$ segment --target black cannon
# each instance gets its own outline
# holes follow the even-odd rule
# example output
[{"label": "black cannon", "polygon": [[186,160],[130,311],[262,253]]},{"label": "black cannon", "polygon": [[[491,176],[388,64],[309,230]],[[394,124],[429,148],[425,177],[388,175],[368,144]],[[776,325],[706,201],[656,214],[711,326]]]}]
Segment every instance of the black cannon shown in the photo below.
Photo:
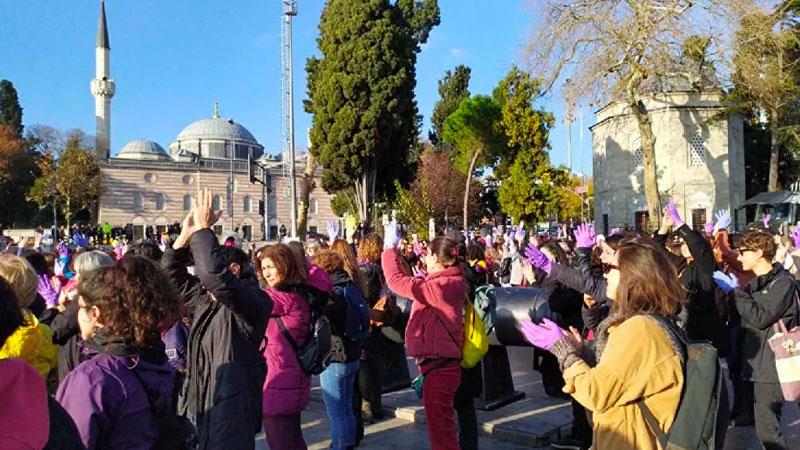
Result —
[{"label": "black cannon", "polygon": [[[551,314],[546,293],[540,288],[527,288],[509,287],[495,289],[496,303],[496,316],[494,328],[489,335],[490,345],[488,352],[480,364],[483,382],[482,393],[476,404],[477,408],[487,410],[495,409],[524,397],[524,393],[514,390],[506,346],[530,346],[519,330],[519,321],[529,319],[537,323]],[[407,299],[398,297],[397,304],[402,311],[403,318],[393,328],[385,327],[383,332],[386,336],[381,363],[384,375],[383,392],[389,392],[406,388],[410,385],[410,377],[407,366],[405,348],[400,342],[402,329],[407,322],[412,302]]]}]

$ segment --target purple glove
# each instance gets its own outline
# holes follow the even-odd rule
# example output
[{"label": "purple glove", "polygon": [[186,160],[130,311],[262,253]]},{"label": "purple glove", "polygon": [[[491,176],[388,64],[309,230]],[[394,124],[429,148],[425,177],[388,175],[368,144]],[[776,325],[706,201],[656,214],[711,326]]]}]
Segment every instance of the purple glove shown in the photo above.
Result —
[{"label": "purple glove", "polygon": [[769,228],[769,226],[771,219],[771,214],[766,214],[762,219],[763,224],[765,228]]},{"label": "purple glove", "polygon": [[76,247],[83,248],[88,248],[89,246],[88,240],[84,234],[79,232],[73,235],[73,240],[76,246]]},{"label": "purple glove", "polygon": [[714,222],[709,220],[709,221],[704,224],[706,235],[710,237],[714,235]]},{"label": "purple glove", "polygon": [[515,235],[515,239],[521,243],[524,239],[526,232],[524,228],[524,222],[521,222],[519,227],[517,229]]},{"label": "purple glove", "polygon": [[118,243],[114,248],[115,258],[118,261],[122,259],[124,255],[124,252],[122,248],[122,243]]},{"label": "purple glove", "polygon": [[56,307],[58,304],[59,290],[54,289],[51,284],[48,275],[40,275],[37,288],[37,291],[42,297],[45,301],[48,308]]},{"label": "purple glove", "polygon": [[792,232],[791,236],[795,249],[800,249],[800,226],[799,226],[795,228],[796,229]]},{"label": "purple glove", "polygon": [[57,247],[59,258],[65,258],[69,256],[69,249],[68,247],[65,243],[61,242],[63,243],[59,243],[58,247]]},{"label": "purple glove", "polygon": [[544,318],[541,325],[534,324],[531,320],[523,320],[520,324],[520,330],[527,341],[536,347],[549,351],[566,333],[554,322],[546,318]]},{"label": "purple glove", "polygon": [[384,231],[384,249],[396,248],[400,240],[400,236],[398,233],[397,224],[396,220],[392,220],[385,226]]},{"label": "purple glove", "polygon": [[667,212],[672,220],[675,227],[677,228],[683,225],[684,223],[678,211],[675,203],[672,200],[666,207]]},{"label": "purple glove", "polygon": [[587,248],[591,249],[595,244],[596,234],[593,226],[587,223],[578,225],[574,233],[576,241],[576,246],[579,248]]},{"label": "purple glove", "polygon": [[543,271],[549,275],[551,271],[552,267],[552,263],[542,251],[539,248],[532,244],[529,244],[525,252],[526,260],[530,264],[534,267]]}]

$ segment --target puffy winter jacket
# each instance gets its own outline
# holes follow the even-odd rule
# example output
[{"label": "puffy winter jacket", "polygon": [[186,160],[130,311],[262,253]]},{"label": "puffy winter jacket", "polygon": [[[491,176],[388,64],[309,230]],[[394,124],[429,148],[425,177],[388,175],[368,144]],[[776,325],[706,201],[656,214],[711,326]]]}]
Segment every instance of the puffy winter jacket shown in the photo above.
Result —
[{"label": "puffy winter jacket", "polygon": [[38,319],[30,311],[23,309],[22,311],[25,323],[10,335],[0,350],[0,359],[13,358],[19,358],[30,364],[46,379],[51,370],[57,366],[58,348],[52,343],[52,333],[49,327],[39,323]]},{"label": "puffy winter jacket", "polygon": [[393,292],[413,301],[410,317],[405,332],[405,341],[410,355],[419,360],[428,359],[461,359],[464,333],[464,304],[468,294],[468,285],[460,267],[452,267],[428,275],[424,280],[404,273],[401,268],[399,259],[401,255],[394,249],[386,249],[382,255],[382,265],[388,287]]},{"label": "puffy winter jacket", "polygon": [[310,307],[308,299],[301,293],[302,288],[285,288],[288,290],[280,290],[269,288],[266,293],[275,301],[266,331],[267,343],[264,355],[267,362],[268,370],[263,390],[263,415],[291,415],[298,414],[306,408],[310,399],[310,385],[311,377],[302,370],[295,352],[288,340],[284,337],[275,318],[280,318],[297,345],[302,348],[308,336],[310,317]]},{"label": "puffy winter jacket", "polygon": [[[237,278],[229,270],[216,237],[210,229],[202,229],[192,235],[189,249],[166,249],[161,264],[178,288],[189,314],[193,318],[189,334],[186,380],[179,399],[178,411],[196,424],[199,449],[243,449],[254,448],[255,437],[262,425],[261,394],[266,372],[266,366],[261,348],[272,302],[253,278]],[[186,267],[194,259],[195,277],[189,274]]]}]

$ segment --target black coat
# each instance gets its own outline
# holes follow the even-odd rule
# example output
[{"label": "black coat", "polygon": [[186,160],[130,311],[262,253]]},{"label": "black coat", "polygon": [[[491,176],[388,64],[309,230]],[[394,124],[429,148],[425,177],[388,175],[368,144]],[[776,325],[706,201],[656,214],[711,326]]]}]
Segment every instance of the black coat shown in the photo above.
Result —
[{"label": "black coat", "polygon": [[686,242],[693,260],[681,270],[682,258],[674,258],[683,284],[687,291],[685,307],[686,313],[685,331],[690,339],[710,341],[719,351],[720,356],[727,355],[729,347],[724,326],[716,305],[715,292],[716,287],[712,277],[714,272],[717,268],[711,247],[704,237],[690,228],[686,223],[675,231]]},{"label": "black coat", "polygon": [[39,321],[51,328],[53,334],[52,339],[53,343],[59,346],[58,365],[57,370],[59,383],[65,378],[68,373],[80,364],[80,350],[78,346],[80,339],[80,331],[78,323],[78,304],[76,300],[66,306],[65,311],[61,312],[54,308],[49,308],[44,311]]},{"label": "black coat", "polygon": [[[199,449],[254,449],[255,436],[261,429],[263,385],[267,373],[261,345],[264,340],[267,322],[273,306],[272,301],[253,279],[241,279],[234,276],[228,269],[216,236],[207,228],[192,234],[189,250],[167,248],[160,263],[177,287],[193,318],[189,335],[186,381],[179,398],[178,412],[188,417],[197,427]],[[187,272],[190,256],[194,259],[195,277]]]},{"label": "black coat", "polygon": [[598,276],[592,273],[590,266],[591,249],[576,248],[576,268],[554,263],[548,278],[580,293],[588,295],[595,301],[594,306],[590,308],[583,304],[581,311],[583,324],[586,328],[595,329],[609,313],[611,303],[606,294],[607,288],[607,281],[602,275]]},{"label": "black coat", "polygon": [[338,270],[331,273],[330,275],[333,286],[331,293],[328,297],[328,301],[324,309],[325,314],[331,322],[332,335],[340,338],[343,346],[343,351],[346,356],[346,361],[336,361],[339,362],[351,362],[359,360],[361,355],[361,343],[354,341],[345,335],[346,318],[347,310],[347,300],[344,296],[344,289],[349,286],[353,286],[357,287],[351,277],[343,270]]},{"label": "black coat", "polygon": [[769,273],[752,279],[746,286],[735,290],[735,303],[740,316],[744,332],[743,355],[744,359],[743,374],[746,379],[758,382],[778,383],[774,354],[766,341],[774,335],[773,326],[780,318],[789,330],[798,324],[799,316],[795,279],[779,264],[775,264]]}]

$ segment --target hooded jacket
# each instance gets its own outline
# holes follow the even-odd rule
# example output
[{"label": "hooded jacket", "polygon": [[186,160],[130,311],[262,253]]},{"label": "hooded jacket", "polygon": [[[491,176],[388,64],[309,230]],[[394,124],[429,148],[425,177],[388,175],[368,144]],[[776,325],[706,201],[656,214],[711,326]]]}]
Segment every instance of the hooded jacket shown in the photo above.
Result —
[{"label": "hooded jacket", "polygon": [[53,343],[52,332],[48,326],[40,323],[36,317],[29,310],[23,309],[22,312],[25,323],[16,330],[6,341],[0,350],[0,359],[11,358],[19,358],[32,365],[45,380],[51,370],[57,366],[58,354],[58,349]]},{"label": "hooded jacket", "polygon": [[394,249],[385,249],[382,255],[382,265],[388,287],[396,294],[412,300],[411,314],[405,332],[405,341],[410,355],[419,361],[427,359],[461,359],[464,336],[464,304],[468,294],[468,285],[460,267],[451,267],[429,275],[424,280],[403,273],[399,260],[402,256]]},{"label": "hooded jacket", "polygon": [[0,448],[7,450],[31,450],[43,448],[48,440],[49,432],[49,420],[45,382],[29,364],[19,359],[1,359],[0,364],[0,415]]},{"label": "hooded jacket", "polygon": [[266,329],[267,343],[264,354],[269,369],[263,388],[263,415],[297,415],[306,408],[310,399],[310,386],[311,376],[305,373],[301,367],[293,347],[283,335],[275,318],[280,318],[298,347],[302,347],[305,343],[309,333],[310,311],[309,301],[301,292],[301,288],[286,287],[286,290],[268,289],[267,293],[274,302],[270,320]]},{"label": "hooded jacket", "polygon": [[[161,264],[178,289],[190,315],[193,319],[189,334],[187,362],[187,377],[179,398],[178,412],[188,417],[196,427],[199,449],[253,449],[255,436],[261,428],[262,388],[266,372],[266,366],[261,348],[268,319],[272,306],[271,300],[253,278],[239,279],[229,271],[216,237],[210,229],[202,229],[192,235],[189,248],[175,249],[167,248],[162,258]],[[196,276],[190,275],[187,270],[193,258]]]},{"label": "hooded jacket", "polygon": [[342,349],[345,361],[334,361],[337,362],[352,362],[360,359],[361,353],[361,343],[354,341],[345,335],[344,331],[346,326],[347,300],[344,295],[344,289],[349,286],[353,286],[358,289],[351,277],[343,270],[337,270],[330,274],[331,279],[333,286],[329,301],[325,308],[325,315],[329,318],[332,328],[332,335],[339,338],[338,339],[342,344]]},{"label": "hooded jacket", "polygon": [[99,352],[94,357],[82,363],[68,374],[57,390],[56,399],[71,416],[87,449],[152,449],[158,436],[158,424],[145,388],[159,392],[161,404],[154,407],[167,407],[166,402],[171,402],[174,396],[175,371],[167,362],[163,344],[159,342],[151,349],[137,349],[100,335],[85,343]]},{"label": "hooded jacket", "polygon": [[741,323],[744,330],[743,354],[744,358],[743,376],[753,382],[778,383],[778,379],[774,353],[768,344],[768,339],[774,335],[773,325],[782,319],[788,330],[800,323],[800,311],[794,277],[777,262],[769,273],[754,278],[746,285],[735,290],[735,304],[741,319]]}]

